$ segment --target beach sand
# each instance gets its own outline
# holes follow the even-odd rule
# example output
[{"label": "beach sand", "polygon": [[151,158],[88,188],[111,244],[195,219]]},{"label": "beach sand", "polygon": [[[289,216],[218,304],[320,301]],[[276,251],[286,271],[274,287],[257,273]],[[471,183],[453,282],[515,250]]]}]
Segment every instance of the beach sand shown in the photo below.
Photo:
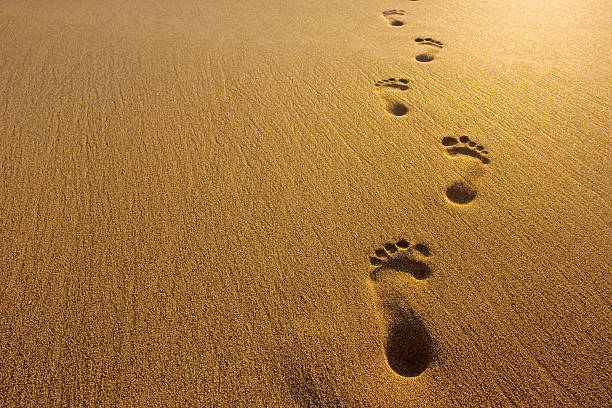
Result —
[{"label": "beach sand", "polygon": [[14,407],[604,407],[612,394],[611,282],[611,30],[612,8],[606,1],[352,1],[239,1],[0,0],[0,406]]}]

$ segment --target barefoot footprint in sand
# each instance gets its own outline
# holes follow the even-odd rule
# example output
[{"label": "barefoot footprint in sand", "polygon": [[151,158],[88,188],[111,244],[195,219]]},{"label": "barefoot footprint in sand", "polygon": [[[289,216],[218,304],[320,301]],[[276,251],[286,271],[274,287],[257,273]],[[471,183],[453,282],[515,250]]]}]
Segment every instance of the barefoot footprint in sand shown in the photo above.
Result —
[{"label": "barefoot footprint in sand", "polygon": [[432,272],[427,260],[432,253],[426,244],[412,244],[402,238],[395,243],[386,243],[383,248],[376,249],[370,259],[370,263],[373,269],[370,274],[371,283],[376,294],[377,307],[385,323],[386,331],[385,354],[390,368],[396,373],[404,377],[415,377],[423,373],[433,360],[435,353],[435,346],[428,330],[419,317],[405,303],[403,297],[395,287],[392,280],[385,277],[400,276],[407,273],[417,280],[422,280],[428,277]]},{"label": "barefoot footprint in sand", "polygon": [[487,157],[488,153],[483,146],[478,144],[474,141],[470,140],[468,136],[462,136],[458,139],[451,137],[444,137],[442,140],[442,144],[447,147],[446,152],[451,156],[461,155],[471,157],[479,160],[484,164],[488,164],[491,160]]},{"label": "barefoot footprint in sand", "polygon": [[395,116],[404,116],[409,111],[407,104],[398,97],[399,92],[405,91],[409,89],[409,84],[410,80],[403,78],[395,79],[397,78],[389,78],[375,82],[375,87],[379,88],[380,97],[385,101],[387,111]]},{"label": "barefoot footprint in sand", "polygon": [[382,13],[384,18],[386,19],[391,26],[401,26],[405,24],[402,20],[402,19],[405,14],[405,10],[397,10],[393,9],[395,10],[387,10]]},{"label": "barefoot footprint in sand", "polygon": [[[472,140],[467,136],[461,136],[458,138],[448,136],[442,139],[441,143],[446,149],[446,153],[452,157],[463,157],[478,160],[481,164],[486,165],[490,163],[488,152],[485,147]],[[474,200],[478,194],[473,181],[455,182],[447,187],[446,192],[447,198],[453,203],[462,205],[467,204]]]},{"label": "barefoot footprint in sand", "polygon": [[443,46],[441,42],[429,37],[418,37],[414,40],[419,48],[419,52],[415,57],[416,60],[420,62],[430,62],[434,60],[435,56]]}]

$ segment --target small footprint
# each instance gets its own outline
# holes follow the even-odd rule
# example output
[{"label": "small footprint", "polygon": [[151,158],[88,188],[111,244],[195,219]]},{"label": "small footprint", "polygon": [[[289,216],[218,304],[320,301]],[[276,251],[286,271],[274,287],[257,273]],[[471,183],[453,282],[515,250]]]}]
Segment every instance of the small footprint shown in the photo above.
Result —
[{"label": "small footprint", "polygon": [[381,248],[375,250],[375,256],[370,257],[370,264],[375,268],[370,276],[372,284],[377,294],[377,306],[381,315],[385,319],[386,329],[385,354],[390,368],[396,373],[404,377],[416,377],[423,373],[435,358],[435,344],[427,328],[422,321],[410,308],[406,306],[402,296],[393,286],[393,280],[383,280],[383,271],[390,273],[408,273],[417,279],[424,279],[431,274],[431,268],[424,262],[432,253],[426,244],[412,244],[402,238],[395,243],[387,243]]},{"label": "small footprint", "polygon": [[[446,149],[446,153],[451,157],[462,156],[472,158],[479,160],[482,164],[486,165],[490,163],[490,159],[488,156],[488,152],[485,147],[472,140],[467,136],[461,136],[458,138],[448,136],[441,139],[441,143]],[[456,204],[463,205],[470,203],[477,197],[478,192],[475,186],[475,182],[482,170],[475,169],[472,173],[468,180],[455,182],[448,186],[446,190],[446,197],[452,202]]]},{"label": "small footprint", "polygon": [[420,62],[429,62],[433,61],[436,54],[439,50],[443,48],[443,44],[439,41],[433,39],[429,37],[418,37],[414,40],[417,45],[426,47],[425,51],[418,53],[415,57],[416,60]]},{"label": "small footprint", "polygon": [[461,136],[458,141],[455,137],[444,137],[442,140],[442,144],[447,147],[446,152],[452,156],[463,155],[478,159],[484,164],[490,163],[490,159],[487,157],[488,153],[482,145],[478,144],[474,141],[470,140],[468,136]]},{"label": "small footprint", "polygon": [[405,15],[405,11],[403,10],[397,10],[393,9],[395,10],[387,10],[383,12],[383,16],[387,19],[388,23],[392,26],[402,26],[405,24],[404,23],[400,18]]},{"label": "small footprint", "polygon": [[395,116],[405,116],[409,110],[407,104],[402,101],[398,100],[396,91],[405,91],[409,89],[409,79],[401,78],[398,79],[394,78],[390,78],[378,81],[373,84],[381,90],[381,97],[385,100],[387,111]]}]

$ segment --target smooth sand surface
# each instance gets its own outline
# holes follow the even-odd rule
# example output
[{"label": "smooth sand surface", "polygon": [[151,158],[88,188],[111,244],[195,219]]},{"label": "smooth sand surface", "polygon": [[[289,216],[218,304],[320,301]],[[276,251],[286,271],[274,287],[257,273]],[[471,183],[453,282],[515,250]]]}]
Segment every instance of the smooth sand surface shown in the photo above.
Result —
[{"label": "smooth sand surface", "polygon": [[507,407],[603,407],[610,403],[612,383],[611,292],[611,32],[612,8],[608,1],[454,1],[444,0],[318,1],[0,0],[0,405],[8,407]]}]

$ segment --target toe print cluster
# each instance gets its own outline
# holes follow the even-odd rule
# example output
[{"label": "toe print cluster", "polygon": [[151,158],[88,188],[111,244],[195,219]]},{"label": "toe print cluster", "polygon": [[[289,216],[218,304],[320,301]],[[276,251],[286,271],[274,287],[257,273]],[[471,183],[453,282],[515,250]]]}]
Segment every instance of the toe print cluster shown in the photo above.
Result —
[{"label": "toe print cluster", "polygon": [[444,137],[442,140],[442,145],[447,147],[446,152],[451,156],[461,155],[471,157],[479,160],[484,164],[490,163],[490,160],[488,156],[488,152],[483,146],[472,140],[467,136],[462,136],[458,138],[452,137]]},{"label": "toe print cluster", "polygon": [[439,48],[443,48],[443,44],[442,43],[438,41],[428,37],[426,38],[417,37],[416,39],[415,37],[415,42],[421,45],[429,45],[434,46]]},{"label": "toe print cluster", "polygon": [[425,51],[418,53],[414,58],[419,62],[430,62],[434,60],[436,52],[443,47],[442,42],[433,39],[429,37],[418,37],[414,40],[417,45],[421,46],[425,46]]},{"label": "toe print cluster", "polygon": [[375,86],[378,87],[385,87],[397,89],[403,91],[408,90],[409,79],[401,78],[398,79],[394,78],[389,78],[387,79],[386,79],[375,82]]},{"label": "toe print cluster", "polygon": [[431,254],[430,248],[426,245],[421,243],[416,243],[412,244],[404,239],[401,239],[395,243],[385,243],[382,248],[379,248],[374,251],[374,256],[370,256],[370,264],[375,268],[372,272],[370,277],[374,280],[379,279],[382,273],[388,270],[392,270],[412,275],[415,279],[420,280],[427,278],[431,275],[431,267],[425,262]]}]

